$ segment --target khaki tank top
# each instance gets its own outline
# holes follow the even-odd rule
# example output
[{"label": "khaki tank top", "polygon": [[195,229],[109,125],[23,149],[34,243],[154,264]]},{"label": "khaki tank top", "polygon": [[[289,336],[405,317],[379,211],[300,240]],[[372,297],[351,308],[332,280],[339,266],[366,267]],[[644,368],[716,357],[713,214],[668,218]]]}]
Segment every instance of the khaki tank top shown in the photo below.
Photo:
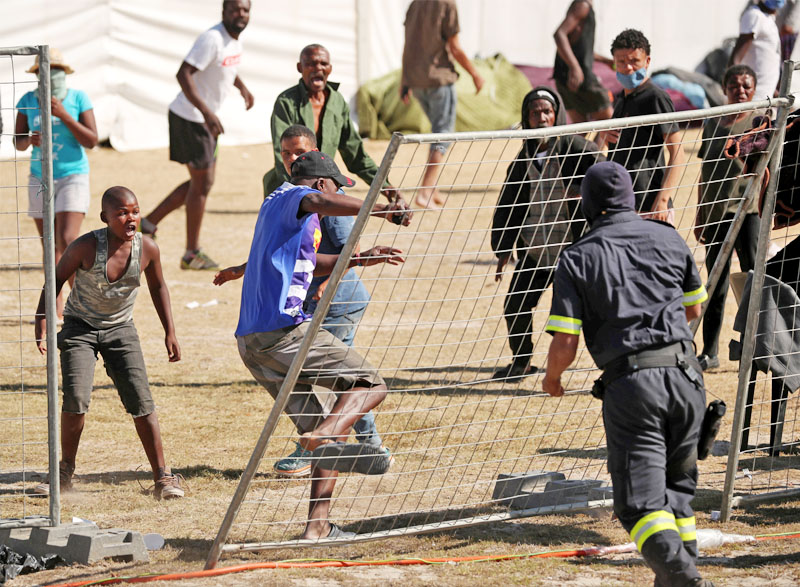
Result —
[{"label": "khaki tank top", "polygon": [[137,233],[132,242],[131,252],[126,271],[116,282],[109,282],[106,269],[108,258],[108,247],[107,228],[92,231],[96,241],[95,262],[89,270],[77,269],[74,285],[67,300],[64,310],[64,315],[73,317],[83,321],[98,329],[104,329],[127,322],[132,318],[133,308],[140,282],[142,243],[142,233]]}]

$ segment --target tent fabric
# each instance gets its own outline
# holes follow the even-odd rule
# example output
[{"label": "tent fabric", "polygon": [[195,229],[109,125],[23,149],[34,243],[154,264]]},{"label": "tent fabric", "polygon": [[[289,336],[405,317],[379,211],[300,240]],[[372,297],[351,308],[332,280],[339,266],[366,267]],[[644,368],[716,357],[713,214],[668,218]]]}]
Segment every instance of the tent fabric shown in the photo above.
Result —
[{"label": "tent fabric", "polygon": [[[531,87],[526,77],[504,57],[498,54],[492,57],[474,60],[473,64],[485,81],[483,89],[477,95],[471,78],[460,66],[456,66],[460,76],[456,86],[458,101],[456,119],[456,131],[494,130],[508,128],[519,122],[522,99]],[[400,69],[361,85],[357,94],[357,104],[361,135],[373,139],[389,139],[393,132],[414,133],[431,133],[431,125],[417,100],[413,99],[408,106],[404,105],[399,97]]]}]

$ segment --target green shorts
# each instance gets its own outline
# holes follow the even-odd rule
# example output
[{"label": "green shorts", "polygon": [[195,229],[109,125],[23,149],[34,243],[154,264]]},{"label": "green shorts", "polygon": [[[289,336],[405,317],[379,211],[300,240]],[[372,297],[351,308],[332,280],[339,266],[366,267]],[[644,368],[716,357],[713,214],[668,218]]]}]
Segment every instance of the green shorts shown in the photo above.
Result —
[{"label": "green shorts", "polygon": [[144,360],[135,326],[132,320],[110,328],[98,329],[72,316],[65,316],[65,322],[57,337],[62,372],[63,412],[82,414],[88,413],[98,353],[103,357],[106,371],[113,382],[127,412],[134,417],[142,417],[154,412],[155,406],[151,396]]},{"label": "green shorts", "polygon": [[[314,430],[330,412],[338,396],[354,387],[370,388],[386,384],[375,368],[355,351],[325,330],[319,330],[303,366],[294,389],[284,410],[294,423],[300,434]],[[269,332],[259,332],[237,337],[238,349],[243,362],[258,382],[275,398],[310,324],[306,322],[299,325]]]}]

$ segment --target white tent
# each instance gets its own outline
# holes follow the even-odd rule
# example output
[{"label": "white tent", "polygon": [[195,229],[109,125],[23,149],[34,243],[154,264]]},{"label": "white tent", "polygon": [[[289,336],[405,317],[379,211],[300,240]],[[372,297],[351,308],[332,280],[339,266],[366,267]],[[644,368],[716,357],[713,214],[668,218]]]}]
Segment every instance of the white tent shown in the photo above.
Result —
[{"label": "white tent", "polygon": [[[174,75],[197,35],[220,20],[222,0],[0,0],[0,43],[4,46],[47,44],[60,48],[76,73],[68,79],[71,86],[87,91],[94,105],[100,134],[120,150],[162,147],[168,143],[166,108],[179,89]],[[329,49],[335,69],[330,79],[341,82],[341,92],[351,98],[360,83],[399,68],[402,51],[404,16],[409,0],[253,0],[250,24],[241,36],[245,51],[239,73],[256,98],[256,106],[247,113],[235,89],[223,107],[221,118],[226,129],[222,144],[243,144],[269,141],[269,118],[276,95],[299,80],[295,65],[300,49],[308,43],[321,43]],[[737,36],[740,3],[724,0],[594,0],[597,22],[596,50],[606,55],[612,38],[625,27],[640,28],[652,42],[653,67],[672,65],[691,69],[726,37]],[[555,53],[552,35],[571,0],[457,0],[462,31],[461,42],[468,54],[489,55],[501,52],[513,63],[551,66]],[[13,131],[15,101],[33,84],[10,83],[36,80],[24,72],[33,59],[14,58],[0,58],[0,92],[5,135]],[[1,148],[8,149],[11,141],[4,137]]]}]

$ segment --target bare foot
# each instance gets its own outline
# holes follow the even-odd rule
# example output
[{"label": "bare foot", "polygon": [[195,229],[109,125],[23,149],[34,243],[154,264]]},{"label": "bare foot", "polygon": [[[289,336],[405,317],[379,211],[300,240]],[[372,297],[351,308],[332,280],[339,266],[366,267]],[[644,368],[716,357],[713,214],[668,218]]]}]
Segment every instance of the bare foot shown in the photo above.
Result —
[{"label": "bare foot", "polygon": [[438,209],[444,202],[437,189],[422,188],[418,192],[414,202],[421,207],[431,209]]},{"label": "bare foot", "polygon": [[299,443],[305,450],[312,451],[321,445],[335,442],[334,438],[322,436],[323,437],[315,436],[314,437],[312,432],[301,434],[299,441]]}]

